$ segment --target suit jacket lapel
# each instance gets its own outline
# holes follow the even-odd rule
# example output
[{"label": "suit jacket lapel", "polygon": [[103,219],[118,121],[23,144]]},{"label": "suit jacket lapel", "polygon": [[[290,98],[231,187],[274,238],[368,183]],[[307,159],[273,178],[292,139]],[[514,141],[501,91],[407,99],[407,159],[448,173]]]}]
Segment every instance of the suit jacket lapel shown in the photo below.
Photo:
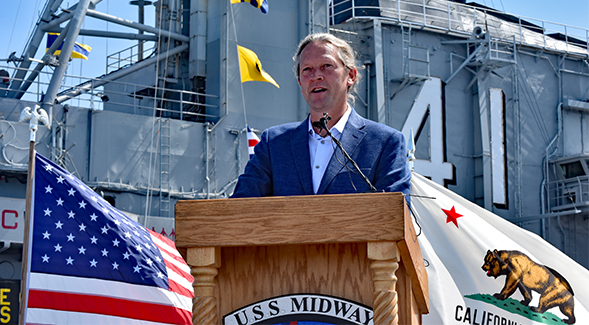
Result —
[{"label": "suit jacket lapel", "polygon": [[[362,118],[353,109],[345,126],[340,141],[345,151],[352,157],[356,149],[366,134],[362,130],[365,124]],[[336,145],[334,154],[331,158],[320,185],[317,194],[323,194],[335,177],[345,167],[341,163],[346,163],[351,168],[352,165],[345,161],[344,155]]]},{"label": "suit jacket lapel", "polygon": [[308,122],[306,118],[297,128],[297,129],[290,141],[291,149],[292,154],[298,176],[305,195],[313,195],[312,173],[310,163],[310,158],[308,142]]}]

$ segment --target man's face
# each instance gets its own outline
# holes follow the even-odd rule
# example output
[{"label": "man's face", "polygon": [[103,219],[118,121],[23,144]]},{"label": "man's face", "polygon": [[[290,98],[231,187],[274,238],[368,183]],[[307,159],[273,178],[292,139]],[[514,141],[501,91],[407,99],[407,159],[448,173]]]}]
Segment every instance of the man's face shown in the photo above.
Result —
[{"label": "man's face", "polygon": [[349,71],[343,64],[337,56],[335,48],[329,43],[319,41],[315,41],[307,45],[302,52],[300,56],[299,84],[303,95],[310,108],[312,115],[320,116],[324,113],[328,113],[334,117],[339,118],[345,111],[347,107],[347,89],[354,84],[357,72],[355,69]]}]

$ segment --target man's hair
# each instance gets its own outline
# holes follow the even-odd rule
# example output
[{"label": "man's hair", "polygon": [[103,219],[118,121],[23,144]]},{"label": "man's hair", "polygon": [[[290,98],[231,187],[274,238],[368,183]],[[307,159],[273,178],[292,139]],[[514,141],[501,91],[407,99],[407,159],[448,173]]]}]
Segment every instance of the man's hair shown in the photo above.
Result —
[{"label": "man's hair", "polygon": [[[318,41],[331,44],[334,48],[338,57],[348,71],[354,69],[358,70],[359,69],[356,65],[356,54],[352,47],[345,41],[331,34],[325,33],[317,33],[306,36],[299,44],[295,56],[293,56],[294,64],[294,70],[297,81],[300,76],[300,56],[306,46],[313,42]],[[357,74],[356,80],[352,86],[348,88],[348,95],[353,101],[354,97],[350,94],[359,79],[360,74]]]}]

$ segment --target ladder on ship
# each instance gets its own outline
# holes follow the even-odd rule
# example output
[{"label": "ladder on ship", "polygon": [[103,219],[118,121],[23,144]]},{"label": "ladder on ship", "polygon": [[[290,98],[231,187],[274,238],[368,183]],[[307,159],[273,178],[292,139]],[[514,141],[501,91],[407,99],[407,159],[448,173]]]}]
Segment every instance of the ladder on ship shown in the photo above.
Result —
[{"label": "ladder on ship", "polygon": [[171,147],[170,124],[170,118],[159,118],[160,129],[159,127],[160,135],[160,206],[160,217],[170,217],[171,210],[170,205],[170,161]]},{"label": "ladder on ship", "polygon": [[429,48],[412,44],[411,32],[412,30],[412,24],[409,23],[407,27],[403,24],[400,25],[402,37],[403,61],[403,74],[401,78],[390,80],[393,82],[397,81],[402,83],[401,84],[390,98],[391,100],[405,87],[420,82],[422,82],[430,78],[430,59]]}]

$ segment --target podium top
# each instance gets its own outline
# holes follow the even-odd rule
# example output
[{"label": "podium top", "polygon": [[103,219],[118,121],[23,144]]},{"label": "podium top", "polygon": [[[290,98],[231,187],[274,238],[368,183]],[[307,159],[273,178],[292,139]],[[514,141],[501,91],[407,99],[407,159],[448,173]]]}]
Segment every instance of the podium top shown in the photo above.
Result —
[{"label": "podium top", "polygon": [[176,246],[180,248],[185,247],[211,246],[220,247],[227,246],[330,243],[381,241],[398,241],[404,239],[407,234],[406,223],[411,223],[405,200],[401,193],[367,193],[363,194],[349,194],[225,199],[179,201],[176,205],[175,229],[176,233]]},{"label": "podium top", "polygon": [[419,306],[424,314],[429,311],[427,275],[419,246],[404,196],[400,193],[366,193],[352,194],[249,198],[177,201],[175,215],[176,246],[180,249],[200,247],[259,246],[274,245],[317,244],[390,241],[396,242],[405,265],[414,285]]}]

